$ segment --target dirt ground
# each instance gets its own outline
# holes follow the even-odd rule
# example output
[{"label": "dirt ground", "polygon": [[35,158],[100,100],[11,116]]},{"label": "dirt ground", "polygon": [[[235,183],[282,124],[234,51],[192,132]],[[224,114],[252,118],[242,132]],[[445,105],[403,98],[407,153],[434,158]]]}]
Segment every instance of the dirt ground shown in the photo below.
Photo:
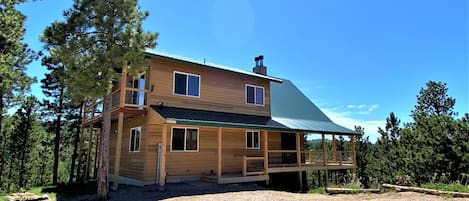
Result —
[{"label": "dirt ground", "polygon": [[243,201],[295,201],[299,200],[330,201],[392,201],[396,200],[415,201],[456,201],[469,200],[469,199],[457,198],[445,198],[437,196],[410,192],[394,193],[372,194],[337,195],[310,194],[306,194],[283,192],[268,190],[261,190],[257,191],[235,192],[204,195],[190,196],[186,196],[164,199],[166,201],[230,201],[234,200]]},{"label": "dirt ground", "polygon": [[[398,193],[394,192],[381,194],[365,194],[343,195],[304,194],[300,193],[295,193],[273,190],[252,183],[240,184],[219,185],[197,181],[192,182],[173,184],[168,184],[163,188],[156,186],[135,187],[122,185],[118,191],[112,192],[108,195],[111,201],[125,201],[129,200],[136,201],[154,201],[158,200],[173,201],[238,201],[288,201],[307,200],[330,201],[391,201],[395,200],[418,201],[460,201],[469,199],[457,198],[446,198],[432,195],[428,195],[417,193],[406,192]],[[69,199],[62,199],[69,201],[85,201],[92,200],[96,197],[93,195],[87,195]]]}]

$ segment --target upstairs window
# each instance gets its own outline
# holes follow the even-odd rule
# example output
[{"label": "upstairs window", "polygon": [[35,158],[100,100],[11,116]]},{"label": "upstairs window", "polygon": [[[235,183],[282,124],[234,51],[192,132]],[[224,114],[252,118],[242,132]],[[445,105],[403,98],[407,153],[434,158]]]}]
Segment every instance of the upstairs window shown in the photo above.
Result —
[{"label": "upstairs window", "polygon": [[264,88],[259,86],[250,85],[246,85],[246,103],[255,105],[264,106]]},{"label": "upstairs window", "polygon": [[132,152],[139,152],[140,150],[140,141],[141,131],[141,127],[130,128],[130,134],[129,151]]},{"label": "upstairs window", "polygon": [[260,148],[259,137],[259,131],[247,131],[246,134],[246,149],[258,149]]},{"label": "upstairs window", "polygon": [[198,151],[198,129],[194,128],[173,128],[172,130],[171,147],[171,151],[178,151],[185,152],[183,151],[190,152],[194,152]]},{"label": "upstairs window", "polygon": [[174,94],[179,95],[195,97],[200,97],[200,76],[198,75],[180,72],[174,72]]}]

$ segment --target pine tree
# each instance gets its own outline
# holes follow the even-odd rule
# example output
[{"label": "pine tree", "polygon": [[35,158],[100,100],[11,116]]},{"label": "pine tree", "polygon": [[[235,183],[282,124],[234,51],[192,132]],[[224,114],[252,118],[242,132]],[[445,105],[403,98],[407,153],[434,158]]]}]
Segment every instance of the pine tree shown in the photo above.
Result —
[{"label": "pine tree", "polygon": [[[22,41],[25,31],[24,25],[26,17],[14,7],[17,5],[26,1],[24,0],[9,0],[7,1],[0,1],[0,84],[0,133],[2,133],[3,123],[2,124],[5,109],[10,107],[14,102],[18,102],[17,97],[30,87],[29,86],[34,80],[25,74],[26,67],[34,58],[34,53]],[[0,175],[3,175],[4,165],[4,158],[3,154],[0,158]],[[1,142],[0,145],[4,146],[6,142]],[[0,147],[2,149],[5,147]]]},{"label": "pine tree", "polygon": [[63,63],[67,68],[65,78],[65,85],[79,102],[85,98],[99,98],[104,97],[104,112],[99,161],[98,184],[98,200],[107,200],[107,180],[110,124],[111,92],[112,82],[118,80],[118,73],[122,71],[123,64],[129,64],[133,67],[126,71],[133,76],[145,69],[149,64],[143,53],[145,48],[152,48],[156,45],[155,40],[158,35],[142,31],[142,21],[148,16],[148,12],[141,13],[136,1],[116,0],[105,1],[83,0],[75,0],[72,8],[64,12],[65,22],[55,22],[46,28],[42,39],[50,53],[52,57]]},{"label": "pine tree", "polygon": [[355,126],[355,131],[362,135],[357,135],[355,139],[356,149],[356,156],[357,170],[356,168],[357,175],[359,180],[363,185],[366,188],[370,187],[370,183],[369,178],[367,167],[367,160],[366,155],[369,154],[370,150],[371,143],[369,141],[369,137],[364,137],[365,131],[364,133],[364,128],[360,126]]},{"label": "pine tree", "polygon": [[33,126],[36,120],[35,112],[37,107],[37,101],[35,97],[31,96],[26,98],[24,102],[15,114],[16,123],[15,128],[10,137],[12,142],[9,147],[9,154],[12,154],[10,165],[10,183],[13,172],[17,177],[17,186],[20,187],[25,188],[27,184],[28,179],[27,179],[30,172],[30,168],[28,168],[29,156],[33,147],[34,139],[33,141],[32,136]]}]

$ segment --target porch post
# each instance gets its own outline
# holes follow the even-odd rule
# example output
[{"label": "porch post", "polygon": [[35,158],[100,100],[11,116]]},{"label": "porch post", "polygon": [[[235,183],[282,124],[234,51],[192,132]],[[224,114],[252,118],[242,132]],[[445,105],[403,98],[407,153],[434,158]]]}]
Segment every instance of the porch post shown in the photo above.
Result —
[{"label": "porch post", "polygon": [[268,163],[269,165],[268,158],[268,131],[264,130],[263,133],[264,145],[263,149],[264,157],[264,165],[265,175],[268,175]]},{"label": "porch post", "polygon": [[353,166],[356,166],[356,159],[355,146],[354,137],[356,136],[352,135],[350,136],[351,142],[352,156]]},{"label": "porch post", "polygon": [[167,134],[168,134],[167,130],[167,126],[168,125],[164,124],[162,126],[162,141],[161,160],[160,175],[159,173],[160,178],[159,179],[159,184],[160,186],[164,186],[165,185],[166,175],[166,162],[167,138]]},{"label": "porch post", "polygon": [[334,133],[332,136],[332,156],[334,161],[338,160],[337,159],[336,150],[336,141]]},{"label": "porch post", "polygon": [[222,129],[220,126],[218,129],[217,135],[218,133],[218,139],[217,156],[217,179],[219,180],[222,176]]},{"label": "porch post", "polygon": [[113,190],[117,190],[118,189],[119,181],[120,161],[121,155],[121,147],[123,131],[123,122],[124,114],[123,112],[119,112],[118,117],[118,128],[116,140],[115,155],[114,164],[113,183]]},{"label": "porch post", "polygon": [[302,133],[297,132],[296,135],[296,149],[297,159],[297,163],[298,167],[301,167],[301,148],[300,145],[301,147],[300,137],[301,139],[300,134]]},{"label": "porch post", "polygon": [[325,135],[323,132],[322,136],[322,140],[323,154],[323,165],[326,166],[327,164],[327,157],[326,159],[327,155],[327,149],[325,141]]},{"label": "porch post", "polygon": [[[298,167],[301,167],[301,140],[301,134],[302,133],[298,132],[296,134],[296,146],[297,162]],[[298,174],[299,180],[300,190],[303,190],[302,173],[301,169],[299,172],[298,170]]]}]

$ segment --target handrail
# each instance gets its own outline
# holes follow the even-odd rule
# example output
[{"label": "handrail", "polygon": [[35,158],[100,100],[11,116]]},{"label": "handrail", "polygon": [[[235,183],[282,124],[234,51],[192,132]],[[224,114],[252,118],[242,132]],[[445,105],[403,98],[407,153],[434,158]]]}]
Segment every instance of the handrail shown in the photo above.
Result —
[{"label": "handrail", "polygon": [[260,160],[264,161],[264,157],[249,157],[245,155],[243,155],[243,160],[242,175],[245,176],[252,175],[256,174],[261,173],[267,174],[267,167],[264,167],[264,171],[260,172],[261,171],[252,172],[248,172],[247,169],[247,161],[250,160]]}]

